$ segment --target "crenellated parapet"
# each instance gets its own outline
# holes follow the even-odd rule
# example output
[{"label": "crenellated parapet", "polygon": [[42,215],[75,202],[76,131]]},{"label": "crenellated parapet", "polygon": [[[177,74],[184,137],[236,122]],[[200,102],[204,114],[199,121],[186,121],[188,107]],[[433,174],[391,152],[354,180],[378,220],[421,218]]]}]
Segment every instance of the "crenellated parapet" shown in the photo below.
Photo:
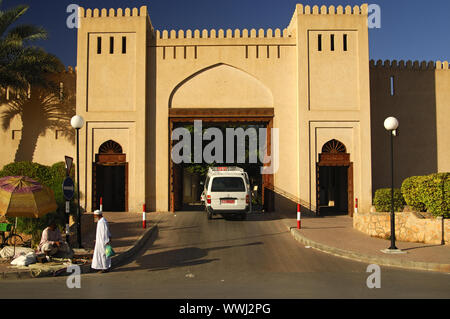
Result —
[{"label": "crenellated parapet", "polygon": [[336,7],[332,5],[327,7],[326,5],[318,6],[316,5],[312,7],[308,5],[305,6],[301,4],[296,4],[296,13],[302,15],[368,15],[368,4],[363,4],[360,6],[356,5],[353,7],[349,5],[344,7],[340,5]]},{"label": "crenellated parapet", "polygon": [[63,72],[63,73],[72,74],[76,74],[77,70],[77,67],[67,66]]},{"label": "crenellated parapet", "polygon": [[159,39],[221,39],[228,38],[226,39],[235,38],[284,38],[289,37],[287,29],[280,30],[279,28],[273,30],[269,28],[268,30],[260,29],[259,30],[253,29],[250,30],[246,29],[241,30],[239,29],[232,30],[230,29],[225,30],[221,29],[216,30],[214,29],[210,30],[204,29],[201,31],[197,29],[193,31],[191,30],[169,30],[156,31],[156,38]]},{"label": "crenellated parapet", "polygon": [[409,61],[399,60],[401,61],[393,60],[394,61],[388,60],[383,61],[381,60],[376,61],[374,60],[370,60],[370,68],[377,69],[403,70],[449,70],[449,62],[445,61],[444,62],[438,61],[436,62],[432,61],[426,62],[428,61],[415,61],[407,60]]},{"label": "crenellated parapet", "polygon": [[100,18],[123,17],[140,17],[144,16],[145,17],[148,15],[147,6],[143,6],[139,8],[129,8],[121,9],[123,8],[116,9],[110,8],[112,9],[91,9],[89,8],[87,9],[80,7],[78,13],[80,18]]}]

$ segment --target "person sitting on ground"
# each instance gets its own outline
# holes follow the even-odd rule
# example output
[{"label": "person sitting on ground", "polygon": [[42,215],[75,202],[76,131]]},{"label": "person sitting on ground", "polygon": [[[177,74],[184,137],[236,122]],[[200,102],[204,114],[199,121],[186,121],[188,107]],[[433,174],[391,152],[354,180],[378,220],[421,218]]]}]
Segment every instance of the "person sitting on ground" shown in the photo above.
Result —
[{"label": "person sitting on ground", "polygon": [[47,228],[43,230],[40,243],[38,247],[39,251],[45,254],[48,260],[52,256],[58,253],[67,253],[71,251],[67,243],[63,240],[60,232],[57,227],[56,222],[52,221]]}]

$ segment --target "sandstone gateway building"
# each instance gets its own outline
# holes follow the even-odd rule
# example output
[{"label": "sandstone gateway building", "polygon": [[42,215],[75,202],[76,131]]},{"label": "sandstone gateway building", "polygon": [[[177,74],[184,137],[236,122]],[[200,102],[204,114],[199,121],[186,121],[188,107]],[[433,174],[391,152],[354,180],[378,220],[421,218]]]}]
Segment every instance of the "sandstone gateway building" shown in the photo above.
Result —
[{"label": "sandstone gateway building", "polygon": [[[396,139],[396,186],[407,176],[450,171],[450,73],[448,62],[369,61],[368,6],[342,7],[313,7],[298,5],[286,30],[197,30],[159,31],[153,28],[146,6],[139,9],[79,9],[80,27],[78,31],[78,57],[76,73],[71,69],[65,74],[62,86],[67,89],[76,84],[76,112],[87,121],[80,132],[82,206],[89,212],[98,207],[100,196],[109,192],[110,209],[140,211],[145,202],[149,211],[173,211],[181,208],[183,198],[197,196],[198,180],[182,172],[171,160],[171,131],[178,125],[200,119],[205,123],[257,124],[269,128],[279,128],[279,170],[261,179],[266,209],[295,209],[293,205],[298,202],[315,212],[318,206],[334,204],[339,210],[352,214],[355,198],[359,199],[359,209],[368,211],[372,203],[373,191],[390,185],[388,136],[383,126],[385,117],[394,116],[400,120],[399,135]],[[63,160],[64,155],[75,156],[74,140],[71,128],[67,119],[67,126],[44,128],[33,145],[28,146],[34,162],[49,164]],[[25,136],[25,125],[18,117],[1,133],[2,153],[0,165],[22,158],[17,150]],[[113,183],[116,188],[107,190]]]}]

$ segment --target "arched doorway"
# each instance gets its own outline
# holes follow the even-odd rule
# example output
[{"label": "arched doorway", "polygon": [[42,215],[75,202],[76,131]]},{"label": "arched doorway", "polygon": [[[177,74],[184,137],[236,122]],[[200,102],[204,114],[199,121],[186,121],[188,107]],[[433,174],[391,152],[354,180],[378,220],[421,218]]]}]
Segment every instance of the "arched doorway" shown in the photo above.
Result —
[{"label": "arched doorway", "polygon": [[123,152],[121,145],[114,141],[110,140],[102,144],[99,148],[99,153],[95,155],[95,162],[93,166],[93,201],[92,205],[93,209],[99,209],[100,205],[100,199],[102,197],[103,211],[128,211],[128,164],[126,161],[126,156]]},{"label": "arched doorway", "polygon": [[353,217],[353,164],[350,160],[350,156],[344,144],[337,140],[333,139],[323,145],[321,154],[319,154],[319,161],[317,164],[317,207],[319,215],[336,214],[347,214]]}]

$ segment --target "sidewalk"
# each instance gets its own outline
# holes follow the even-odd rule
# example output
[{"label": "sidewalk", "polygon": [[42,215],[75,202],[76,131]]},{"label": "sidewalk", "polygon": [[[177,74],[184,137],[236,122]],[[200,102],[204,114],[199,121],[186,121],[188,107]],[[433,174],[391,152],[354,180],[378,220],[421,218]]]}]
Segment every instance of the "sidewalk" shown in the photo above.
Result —
[{"label": "sidewalk", "polygon": [[[147,227],[144,229],[142,223],[142,213],[104,212],[104,216],[108,222],[112,238],[112,245],[116,253],[112,260],[112,268],[125,262],[135,254],[148,240],[153,234],[157,224],[163,219],[167,217],[167,213],[146,213],[146,220]],[[54,262],[42,264],[33,264],[28,267],[12,268],[9,263],[0,263],[0,279],[10,280],[62,275],[66,274],[67,263],[59,262]],[[80,260],[84,259],[88,262],[81,266],[83,274],[91,271],[90,267],[95,243],[95,227],[89,233],[82,233],[82,241],[83,249],[74,249],[75,255],[75,260]]]},{"label": "sidewalk", "polygon": [[291,218],[285,220],[286,225],[290,230],[295,239],[305,245],[336,256],[347,258],[367,263],[418,270],[424,270],[444,272],[450,273],[450,246],[405,242],[396,241],[396,247],[406,252],[406,254],[386,254],[380,251],[389,248],[390,244],[390,240],[375,238],[353,229],[353,221],[351,217],[347,216],[330,216],[328,217],[312,217],[302,219],[302,228],[298,231],[296,219]]}]

